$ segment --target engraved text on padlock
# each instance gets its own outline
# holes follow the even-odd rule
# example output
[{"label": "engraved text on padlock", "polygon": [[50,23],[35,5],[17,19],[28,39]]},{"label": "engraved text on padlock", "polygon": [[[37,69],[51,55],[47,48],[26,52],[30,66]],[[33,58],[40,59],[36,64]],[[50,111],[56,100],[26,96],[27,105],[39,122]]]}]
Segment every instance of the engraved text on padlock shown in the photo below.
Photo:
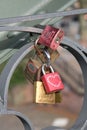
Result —
[{"label": "engraved text on padlock", "polygon": [[62,39],[64,35],[64,34],[63,30],[56,28],[55,28],[51,26],[47,25],[43,31],[41,35],[38,40],[38,43],[42,44],[52,49],[52,50],[56,50],[60,43],[60,42]]}]

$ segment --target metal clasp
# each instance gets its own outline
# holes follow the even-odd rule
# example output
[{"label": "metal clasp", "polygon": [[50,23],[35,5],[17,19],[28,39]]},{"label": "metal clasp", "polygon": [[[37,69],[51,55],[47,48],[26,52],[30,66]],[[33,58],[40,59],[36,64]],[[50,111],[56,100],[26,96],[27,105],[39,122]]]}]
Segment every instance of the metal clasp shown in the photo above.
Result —
[{"label": "metal clasp", "polygon": [[46,62],[47,66],[50,66],[50,58],[51,60],[50,54],[47,49],[44,49],[43,52],[45,54]]},{"label": "metal clasp", "polygon": [[45,72],[45,67],[46,67],[50,69],[53,74],[54,72],[54,70],[52,66],[50,64],[49,68],[48,66],[47,64],[43,64],[42,67],[42,71],[43,75],[47,74]]}]

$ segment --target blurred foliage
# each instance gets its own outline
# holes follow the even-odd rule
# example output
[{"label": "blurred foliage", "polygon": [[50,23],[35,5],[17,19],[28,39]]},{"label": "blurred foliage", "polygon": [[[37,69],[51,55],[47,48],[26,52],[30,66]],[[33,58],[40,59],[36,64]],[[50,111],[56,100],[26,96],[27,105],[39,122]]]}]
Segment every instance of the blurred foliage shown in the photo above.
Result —
[{"label": "blurred foliage", "polygon": [[10,89],[12,89],[12,88],[17,86],[18,85],[25,84],[26,82],[26,80],[24,74],[24,69],[22,63],[19,65],[18,66],[15,71],[11,79],[10,85]]},{"label": "blurred foliage", "polygon": [[[10,86],[9,86],[11,90],[13,87],[19,86],[18,85],[25,84],[27,82],[24,74],[24,71],[27,61],[28,63],[29,57],[34,57],[35,53],[33,49],[20,63],[17,67],[13,74],[10,82]],[[7,59],[7,61],[1,64],[0,67],[0,74],[1,72],[5,66],[8,61]],[[22,85],[22,86],[23,86],[24,85]]]},{"label": "blurred foliage", "polygon": [[[27,58],[26,60],[24,59],[17,67],[13,74],[13,75],[10,82],[10,86],[9,86],[11,90],[13,87],[14,87],[18,85],[25,84],[26,83],[26,79],[24,73],[24,68],[26,64]],[[0,65],[0,73],[1,73],[7,62],[7,61],[3,63]]]}]

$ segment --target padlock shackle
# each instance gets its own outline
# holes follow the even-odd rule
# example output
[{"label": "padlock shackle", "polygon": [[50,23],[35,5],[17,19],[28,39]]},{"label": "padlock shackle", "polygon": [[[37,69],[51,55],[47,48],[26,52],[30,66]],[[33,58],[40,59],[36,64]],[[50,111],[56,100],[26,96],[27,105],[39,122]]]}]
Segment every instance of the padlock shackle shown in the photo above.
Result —
[{"label": "padlock shackle", "polygon": [[43,52],[45,54],[46,62],[47,65],[50,66],[50,58],[51,60],[50,54],[47,49],[44,49]]},{"label": "padlock shackle", "polygon": [[42,53],[37,46],[39,38],[35,41],[34,47],[36,51],[38,54],[39,55],[43,54]]},{"label": "padlock shackle", "polygon": [[50,55],[48,51],[49,50],[43,50],[43,51],[46,56],[47,60],[50,60]]},{"label": "padlock shackle", "polygon": [[46,74],[45,71],[45,67],[50,68],[51,72],[54,73],[54,70],[52,66],[50,65],[49,67],[47,64],[43,64],[41,69],[44,76]]}]

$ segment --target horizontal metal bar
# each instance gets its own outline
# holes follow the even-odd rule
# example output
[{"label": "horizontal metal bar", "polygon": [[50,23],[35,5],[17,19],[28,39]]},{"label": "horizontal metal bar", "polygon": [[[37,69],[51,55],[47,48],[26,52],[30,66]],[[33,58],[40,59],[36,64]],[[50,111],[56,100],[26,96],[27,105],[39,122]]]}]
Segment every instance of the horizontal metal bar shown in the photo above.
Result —
[{"label": "horizontal metal bar", "polygon": [[1,18],[0,20],[0,24],[8,24],[21,22],[28,21],[36,20],[43,19],[51,18],[58,17],[62,17],[74,15],[84,14],[87,13],[87,9],[77,9],[75,10],[65,11],[61,11],[53,13],[40,14],[34,15],[20,16],[8,18]]},{"label": "horizontal metal bar", "polygon": [[43,30],[39,28],[31,27],[17,26],[0,26],[0,31],[13,31],[26,32],[31,32],[40,34]]}]

